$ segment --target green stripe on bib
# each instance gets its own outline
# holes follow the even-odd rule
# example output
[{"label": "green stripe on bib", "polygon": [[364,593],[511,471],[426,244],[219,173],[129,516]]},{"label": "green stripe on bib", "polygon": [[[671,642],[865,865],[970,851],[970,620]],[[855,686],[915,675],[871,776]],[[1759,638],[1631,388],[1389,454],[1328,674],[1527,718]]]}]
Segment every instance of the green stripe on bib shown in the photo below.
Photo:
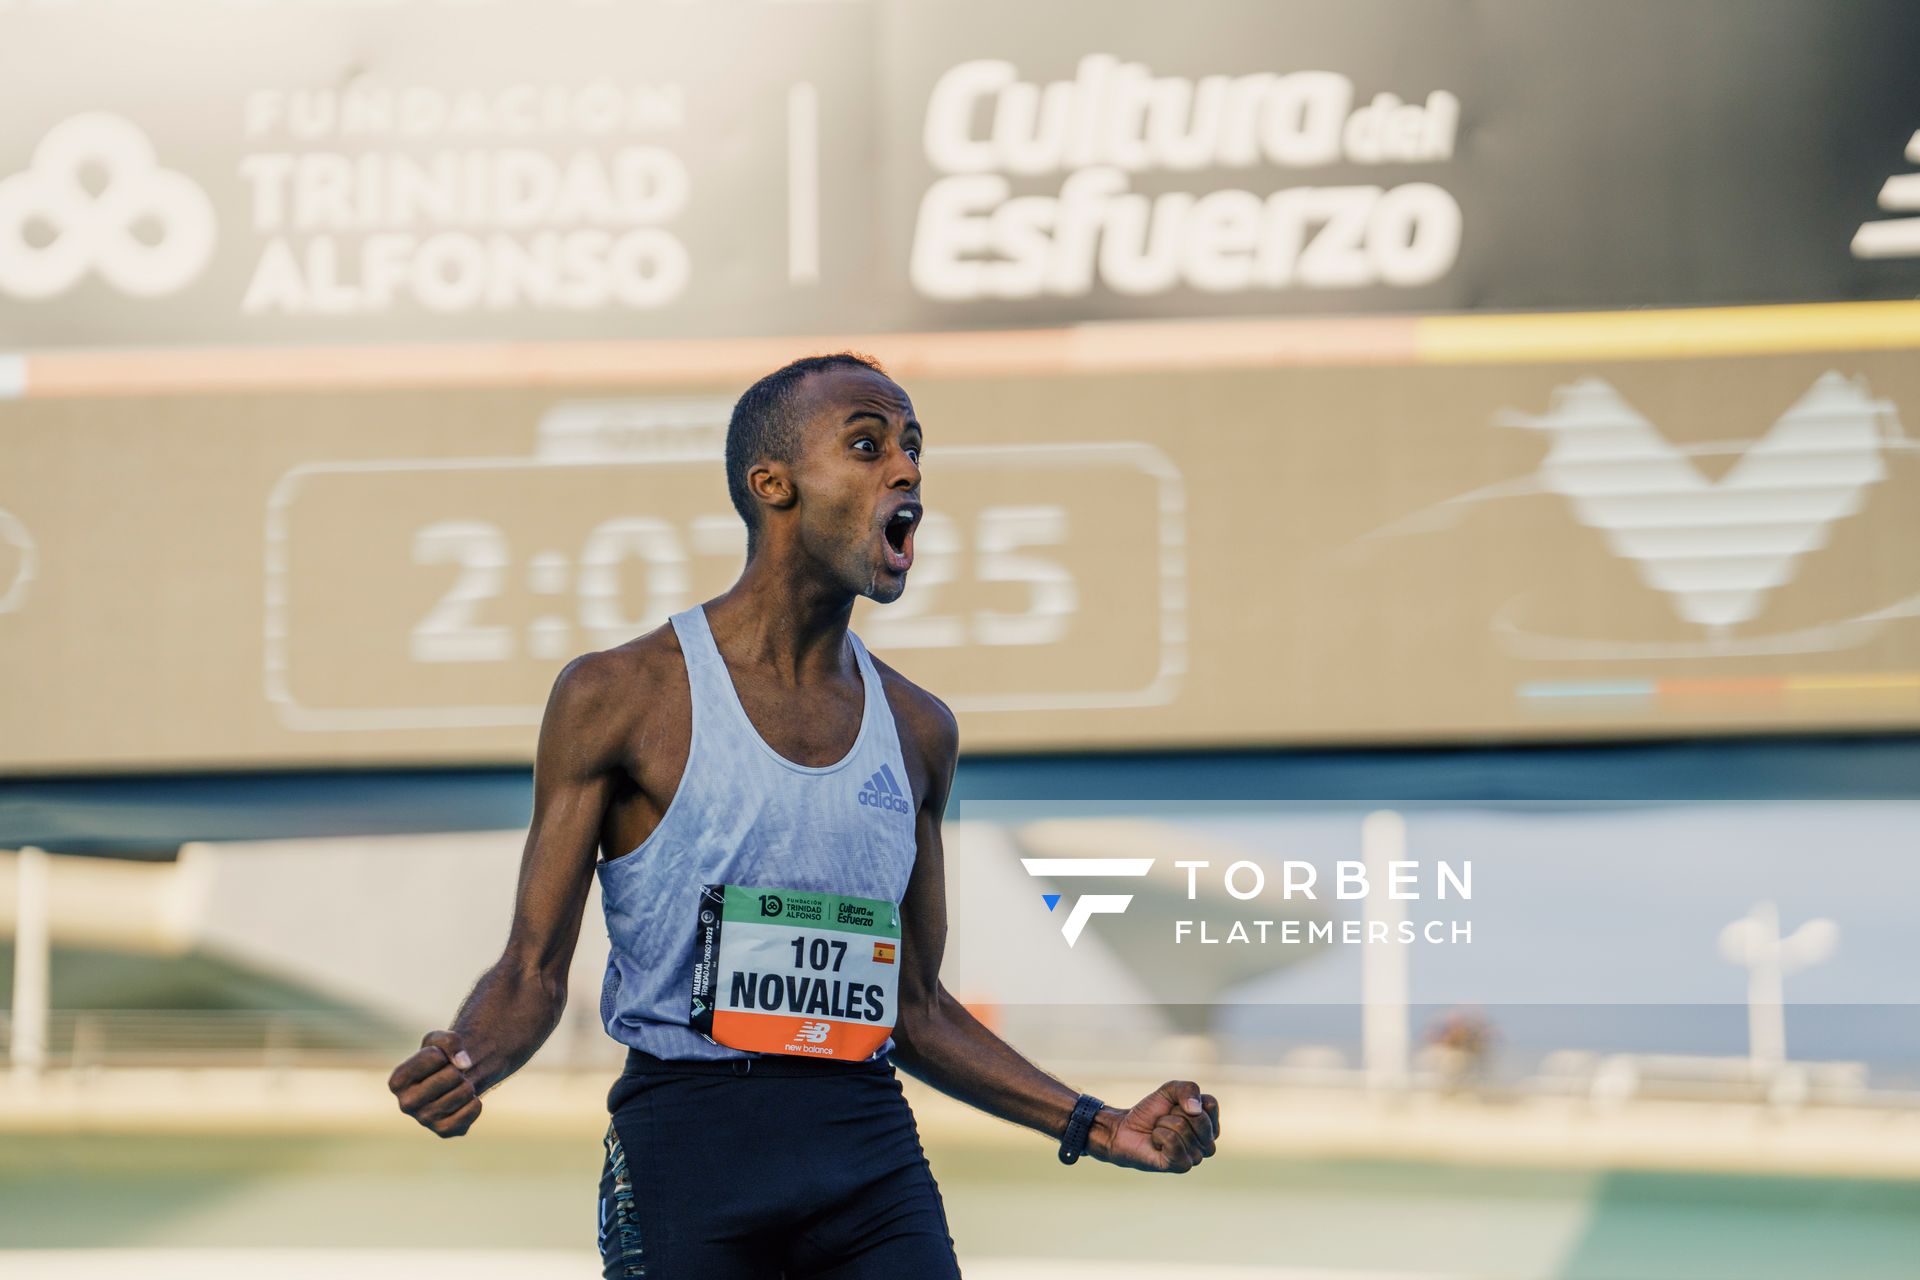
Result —
[{"label": "green stripe on bib", "polygon": [[841,930],[870,937],[896,939],[901,935],[896,904],[885,901],[840,895],[733,885],[724,885],[723,922],[737,923],[777,924],[800,928]]}]

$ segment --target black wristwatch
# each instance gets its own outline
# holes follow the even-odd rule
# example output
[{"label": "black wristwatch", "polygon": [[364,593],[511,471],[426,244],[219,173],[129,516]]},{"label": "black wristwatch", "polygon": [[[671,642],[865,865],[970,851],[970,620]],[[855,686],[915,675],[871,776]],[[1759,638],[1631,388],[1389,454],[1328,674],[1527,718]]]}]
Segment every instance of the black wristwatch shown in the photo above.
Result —
[{"label": "black wristwatch", "polygon": [[1078,1098],[1071,1114],[1061,1141],[1059,1157],[1062,1163],[1070,1165],[1075,1162],[1086,1152],[1094,1120],[1105,1104],[1093,1095],[1083,1093]]}]

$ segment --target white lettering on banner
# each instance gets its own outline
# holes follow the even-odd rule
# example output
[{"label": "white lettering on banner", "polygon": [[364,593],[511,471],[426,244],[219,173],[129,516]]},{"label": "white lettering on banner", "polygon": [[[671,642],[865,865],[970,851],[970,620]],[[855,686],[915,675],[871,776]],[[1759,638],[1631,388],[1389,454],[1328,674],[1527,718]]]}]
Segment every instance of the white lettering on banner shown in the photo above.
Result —
[{"label": "white lettering on banner", "polygon": [[[680,298],[692,277],[691,255],[669,225],[689,207],[692,182],[681,155],[664,145],[611,145],[612,135],[681,127],[684,110],[679,86],[620,86],[600,80],[583,86],[519,85],[491,91],[356,86],[343,90],[257,90],[245,100],[242,128],[250,140],[368,146],[369,150],[290,149],[250,151],[238,163],[252,229],[265,238],[241,303],[244,314],[357,315],[410,305],[441,313],[533,309],[585,311],[611,307],[651,310]],[[551,139],[550,145],[487,145],[529,137]],[[591,145],[560,146],[569,135]],[[421,149],[438,138],[449,146]]]},{"label": "white lettering on banner", "polygon": [[429,86],[398,87],[355,84],[345,88],[261,89],[248,93],[243,110],[244,132],[249,139],[278,135],[305,142],[358,137],[421,138],[454,135],[519,138],[557,132],[596,138],[650,130],[675,130],[684,126],[684,95],[679,85],[620,85],[604,79],[577,85],[521,83],[492,90],[445,90]]},{"label": "white lettering on banner", "polygon": [[[1146,66],[1095,53],[1081,60],[1076,79],[1040,86],[1019,81],[1013,63],[987,60],[962,63],[941,75],[930,95],[924,133],[925,155],[942,172],[1039,174],[1107,164],[1131,171],[1250,167],[1264,161],[1280,167],[1313,167],[1344,160],[1355,163],[1424,162],[1451,159],[1460,103],[1453,93],[1436,89],[1423,106],[1384,92],[1354,111],[1354,83],[1339,72],[1153,78]],[[985,138],[974,136],[982,105],[990,125]]]},{"label": "white lettering on banner", "polygon": [[523,241],[498,232],[484,237],[449,231],[423,238],[407,234],[384,234],[365,238],[356,256],[344,255],[337,240],[324,236],[305,241],[300,251],[287,239],[269,241],[242,302],[245,313],[344,314],[383,310],[406,298],[435,312],[501,310],[524,306],[546,309],[591,310],[617,303],[637,309],[661,306],[682,294],[692,271],[689,257],[681,241],[658,228],[638,228],[616,237],[600,229],[539,233]]},{"label": "white lettering on banner", "polygon": [[255,152],[242,159],[239,172],[249,188],[252,226],[257,231],[341,232],[462,226],[522,230],[543,226],[656,224],[678,217],[687,203],[691,183],[684,163],[676,153],[658,146],[632,146],[603,154],[582,149],[560,155],[521,147],[486,151],[436,151],[423,156],[397,152],[368,152],[353,156],[331,152]]},{"label": "white lettering on banner", "polygon": [[[1134,193],[1130,174],[1229,168],[1432,163],[1451,159],[1460,105],[1453,93],[1435,89],[1422,105],[1383,92],[1356,109],[1352,80],[1335,72],[1154,78],[1145,66],[1098,53],[1082,60],[1075,80],[1039,85],[1020,81],[1011,62],[984,60],[962,63],[941,76],[929,98],[923,141],[928,160],[942,173],[921,198],[910,261],[911,282],[925,296],[944,301],[1085,296],[1098,285],[1131,297],[1158,294],[1181,286],[1213,294],[1288,288],[1416,287],[1442,278],[1457,262],[1462,236],[1462,212],[1450,191],[1432,183],[1290,187],[1264,194],[1233,188],[1205,192]],[[1016,194],[1011,178],[1064,173],[1052,194]]]}]

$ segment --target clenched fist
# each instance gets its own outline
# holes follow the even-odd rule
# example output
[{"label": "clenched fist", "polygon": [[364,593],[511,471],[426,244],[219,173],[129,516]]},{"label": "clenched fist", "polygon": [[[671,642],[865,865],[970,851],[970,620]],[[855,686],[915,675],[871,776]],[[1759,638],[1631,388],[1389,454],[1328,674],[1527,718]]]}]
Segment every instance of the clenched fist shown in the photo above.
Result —
[{"label": "clenched fist", "polygon": [[399,1102],[399,1109],[444,1139],[465,1135],[482,1110],[480,1097],[466,1074],[474,1064],[455,1033],[438,1029],[423,1036],[422,1047],[394,1070],[387,1083]]},{"label": "clenched fist", "polygon": [[1219,1101],[1190,1081],[1169,1081],[1123,1114],[1115,1115],[1116,1108],[1106,1108],[1096,1126],[1096,1135],[1088,1150],[1095,1156],[1126,1169],[1185,1173],[1215,1153],[1219,1130]]}]

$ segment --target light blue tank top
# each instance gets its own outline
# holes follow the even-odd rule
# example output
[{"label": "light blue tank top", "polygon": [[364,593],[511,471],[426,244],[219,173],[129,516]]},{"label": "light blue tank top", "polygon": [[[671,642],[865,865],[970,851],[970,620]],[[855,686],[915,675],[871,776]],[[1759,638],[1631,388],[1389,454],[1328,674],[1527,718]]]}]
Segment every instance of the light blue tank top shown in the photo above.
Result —
[{"label": "light blue tank top", "polygon": [[[689,1026],[694,942],[701,887],[708,882],[788,888],[901,902],[915,857],[914,807],[894,720],[874,664],[859,639],[848,632],[864,687],[864,711],[857,739],[842,761],[822,767],[801,766],[782,757],[761,737],[748,718],[714,642],[701,605],[670,618],[684,653],[692,704],[691,744],[684,773],[660,824],[633,852],[597,866],[610,945],[600,1015],[609,1036],[621,1043],[666,1059],[724,1059],[769,1056],[716,1044]],[[873,1056],[891,1051],[890,1037]]]}]

